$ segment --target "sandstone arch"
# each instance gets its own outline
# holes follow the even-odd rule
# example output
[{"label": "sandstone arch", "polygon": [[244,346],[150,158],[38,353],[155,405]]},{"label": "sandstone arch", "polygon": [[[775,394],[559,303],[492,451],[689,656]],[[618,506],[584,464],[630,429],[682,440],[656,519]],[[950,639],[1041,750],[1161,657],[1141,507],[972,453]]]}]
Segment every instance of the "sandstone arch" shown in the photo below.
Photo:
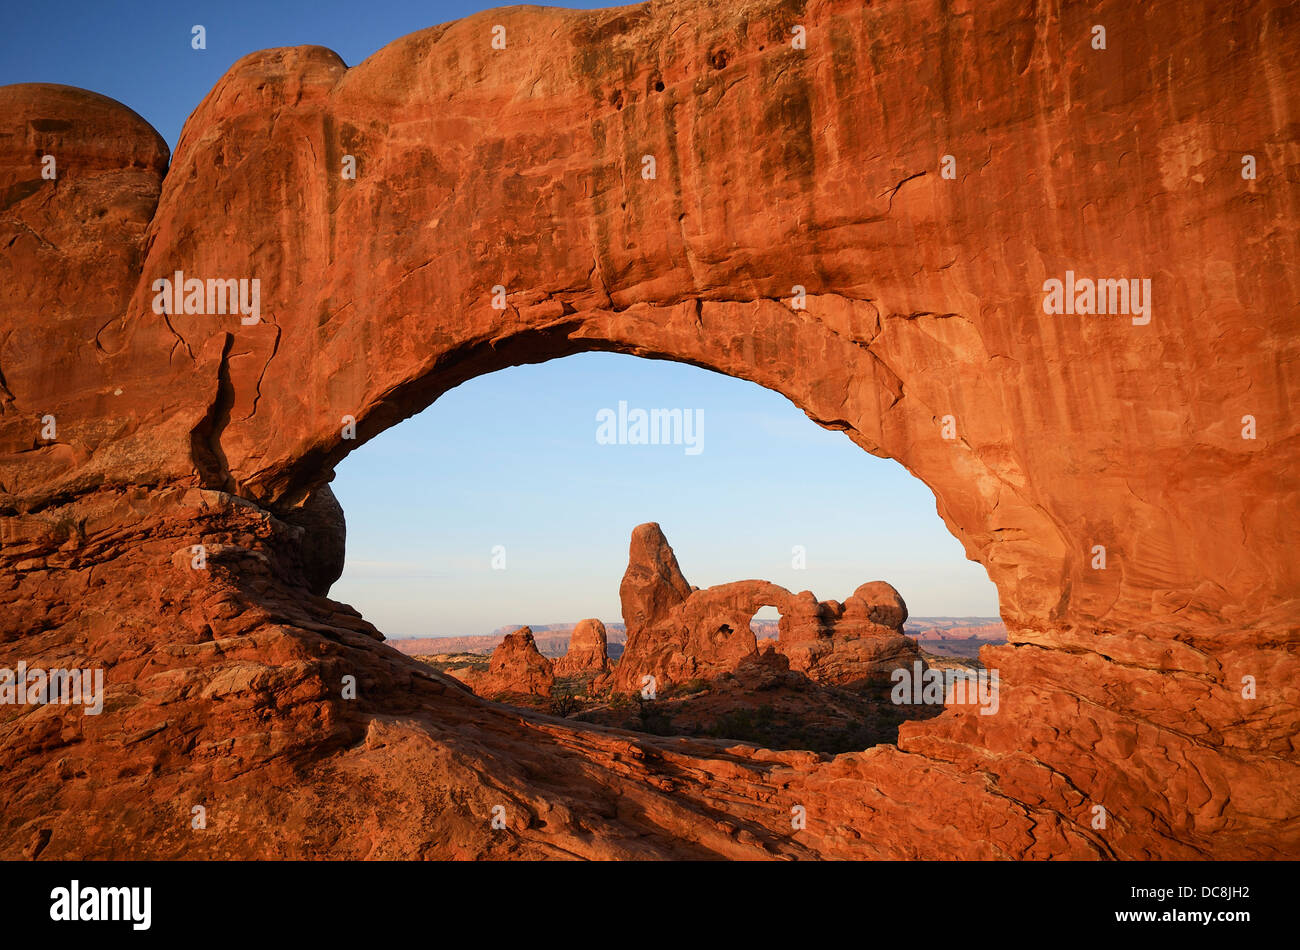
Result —
[{"label": "sandstone arch", "polygon": [[[421,854],[438,833],[447,853],[1216,856],[1285,854],[1297,846],[1296,590],[1296,424],[1286,395],[1296,389],[1295,144],[1275,106],[1298,79],[1296,25],[1279,2],[1255,2],[1240,13],[1235,43],[1201,43],[1197,15],[1160,3],[1140,17],[1118,3],[1104,10],[1130,71],[1092,56],[1082,15],[991,2],[956,17],[933,5],[665,3],[591,13],[523,8],[481,15],[402,38],[351,69],[320,47],[264,51],[237,62],[189,118],[170,168],[157,134],[125,107],[86,92],[42,85],[1,88],[0,505],[5,512],[1,636],[7,657],[88,656],[108,666],[122,701],[78,729],[76,750],[60,757],[51,718],[10,719],[6,769],[21,788],[0,829],[7,855],[69,807],[98,818],[49,838],[50,853],[221,854],[247,839],[248,853],[355,855],[362,839],[345,831],[307,842],[283,829],[279,807],[306,825],[315,799],[341,818],[367,814],[365,786],[338,800],[339,782],[431,756],[467,805],[425,828],[385,830],[384,853]],[[328,530],[305,525],[299,509],[351,447],[339,423],[354,416],[362,442],[474,374],[592,348],[691,362],[773,388],[868,451],[897,459],[935,490],[940,516],[997,585],[1012,641],[986,658],[1001,668],[1004,693],[996,723],[957,711],[905,730],[899,746],[818,764],[794,755],[667,751],[645,741],[508,718],[391,655],[356,614],[318,596]],[[1152,277],[1157,310],[1151,325],[1043,316],[1041,282],[1071,269]],[[152,280],[180,270],[191,276],[261,279],[263,321],[152,312]],[[174,800],[231,776],[243,833],[203,841],[170,832]],[[519,763],[543,757],[561,777],[572,754],[596,764],[582,781],[658,804],[634,820],[593,814]],[[807,806],[810,834],[793,840],[781,809],[742,807],[691,780],[691,755],[714,759],[736,789]],[[141,796],[135,845],[113,838],[114,778],[145,767],[165,777]],[[521,817],[507,840],[478,826],[483,761]],[[505,22],[518,55],[496,56],[482,37],[490,23]],[[171,563],[196,542],[213,551],[207,576]],[[334,684],[346,669],[361,672],[362,701],[340,704]],[[65,156],[57,188],[34,170],[46,150]],[[1264,155],[1258,180],[1243,182],[1236,160],[1248,148]],[[805,53],[782,45],[793,17],[809,29]],[[643,153],[659,155],[657,180],[638,177]],[[355,183],[336,173],[346,154],[359,158]],[[945,153],[957,156],[958,180],[937,174]],[[1258,439],[1239,437],[1244,414],[1259,420]],[[1089,567],[1097,544],[1109,551],[1106,571]],[[496,284],[507,287],[507,310],[491,309]],[[34,790],[71,769],[51,798]],[[58,436],[40,437],[43,416],[58,418]],[[1256,699],[1241,696],[1243,675],[1259,681]],[[682,803],[658,808],[663,781]],[[78,778],[78,760],[110,778]]]},{"label": "sandstone arch", "polygon": [[743,664],[761,659],[752,619],[761,606],[772,605],[779,611],[778,638],[769,648],[781,657],[775,666],[801,675],[814,682],[850,688],[878,690],[891,682],[890,674],[898,668],[924,667],[916,642],[902,633],[908,609],[896,589],[882,581],[864,583],[843,601],[819,602],[809,590],[797,594],[764,580],[736,580],[702,589],[688,584],[673,551],[657,522],[634,527],[629,548],[629,562],[619,589],[627,637],[626,646],[610,681],[615,692],[637,692],[651,676],[657,690],[732,673]]}]

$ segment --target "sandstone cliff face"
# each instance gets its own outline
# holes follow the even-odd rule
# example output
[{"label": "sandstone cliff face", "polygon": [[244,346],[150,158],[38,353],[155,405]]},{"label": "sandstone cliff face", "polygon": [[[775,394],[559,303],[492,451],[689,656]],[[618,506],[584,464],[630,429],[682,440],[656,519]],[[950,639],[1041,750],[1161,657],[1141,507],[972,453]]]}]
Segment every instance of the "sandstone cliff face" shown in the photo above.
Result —
[{"label": "sandstone cliff face", "polygon": [[[191,115],[169,168],[160,138],[129,109],[86,91],[28,84],[0,90],[0,662],[104,668],[108,698],[98,717],[60,706],[0,706],[4,856],[448,856],[1259,857],[1297,853],[1300,815],[1297,509],[1297,130],[1285,105],[1300,82],[1300,22],[1284,0],[1191,10],[1170,0],[1083,8],[913,0],[713,3],[684,1],[588,12],[515,7],[401,38],[354,68],[315,46],[265,51],[239,60]],[[471,376],[587,349],[683,360],[773,388],[871,453],[896,459],[935,491],[938,514],[998,586],[1009,643],[981,654],[1002,676],[999,713],[960,709],[903,728],[898,745],[833,757],[655,740],[500,710],[387,648],[356,612],[318,595],[333,569],[302,513],[346,453]],[[1044,315],[1041,286],[1066,273],[1152,279],[1153,319]],[[261,280],[261,320],[152,310],[154,281],[180,270],[191,277]],[[190,807],[207,803],[208,829],[191,830]],[[507,26],[508,50],[490,48],[492,24]],[[59,179],[41,179],[42,155],[56,155]],[[792,805],[806,807],[807,829],[790,832]],[[1093,23],[1107,25],[1108,49],[1090,46]],[[495,804],[510,815],[507,831],[490,828]],[[790,47],[794,23],[806,28],[807,49]]]}]

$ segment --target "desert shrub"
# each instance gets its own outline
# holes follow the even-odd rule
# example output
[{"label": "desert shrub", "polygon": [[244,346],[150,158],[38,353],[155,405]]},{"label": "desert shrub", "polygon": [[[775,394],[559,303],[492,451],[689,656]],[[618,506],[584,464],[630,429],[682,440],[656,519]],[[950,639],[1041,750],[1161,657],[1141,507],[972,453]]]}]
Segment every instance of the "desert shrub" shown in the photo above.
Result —
[{"label": "desert shrub", "polygon": [[550,710],[551,714],[561,718],[566,718],[580,708],[580,703],[571,689],[566,687],[553,691],[550,701]]},{"label": "desert shrub", "polygon": [[631,727],[637,730],[655,735],[673,735],[672,721],[661,708],[652,701],[642,698],[638,692],[634,696],[638,706],[637,725]]}]

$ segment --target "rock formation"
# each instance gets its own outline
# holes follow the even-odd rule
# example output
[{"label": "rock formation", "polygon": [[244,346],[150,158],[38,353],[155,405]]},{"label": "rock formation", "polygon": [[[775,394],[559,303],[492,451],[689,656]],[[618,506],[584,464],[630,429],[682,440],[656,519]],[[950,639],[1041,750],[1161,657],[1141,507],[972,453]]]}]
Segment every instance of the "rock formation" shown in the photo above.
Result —
[{"label": "rock formation", "polygon": [[554,663],[554,672],[557,677],[570,677],[588,674],[602,675],[608,672],[610,667],[607,649],[607,635],[605,626],[601,620],[592,618],[578,622],[570,636],[567,652]]},{"label": "rock formation", "polygon": [[[261,51],[237,61],[189,117],[171,161],[159,136],[132,110],[92,93],[42,84],[0,88],[0,665],[103,668],[107,697],[99,716],[68,706],[0,705],[0,855],[7,857],[761,857],[1265,858],[1300,854],[1300,561],[1294,555],[1300,500],[1297,154],[1290,96],[1300,85],[1300,23],[1287,0],[1248,0],[1226,11],[1159,0],[1074,7],[1015,2],[683,0],[592,12],[515,6],[401,38],[352,68],[319,46]],[[997,585],[1009,641],[980,655],[1002,678],[996,716],[960,708],[903,728],[897,744],[831,758],[635,736],[492,706],[388,647],[354,610],[320,595],[332,556],[303,517],[346,454],[468,379],[503,367],[595,350],[684,361],[766,386],[873,454],[894,459],[933,490],[940,518]],[[1045,314],[1044,284],[1068,274],[1152,280],[1149,323],[1121,314]],[[258,279],[260,317],[155,305],[157,281]],[[193,804],[208,804],[208,828],[189,829]],[[1092,23],[1107,24],[1108,49],[1089,44]],[[808,827],[792,834],[789,812],[804,805]],[[507,28],[508,50],[491,48],[492,25]],[[57,156],[58,180],[41,177],[44,154]],[[491,828],[493,805],[505,804],[509,827]]]},{"label": "rock formation", "polygon": [[842,605],[834,601],[818,602],[812,592],[793,593],[768,581],[746,580],[700,589],[686,583],[673,551],[658,524],[650,523],[635,527],[630,545],[629,562],[620,590],[628,644],[613,677],[613,688],[624,691],[641,690],[645,675],[654,676],[657,688],[736,671],[743,661],[755,659],[760,651],[749,621],[762,606],[775,606],[781,614],[774,650],[786,658],[785,669],[804,674],[817,683],[853,688],[886,686],[893,670],[921,660],[916,642],[902,632],[908,608],[892,585],[879,581],[861,585]]},{"label": "rock formation", "polygon": [[538,651],[531,628],[524,626],[507,635],[491,655],[487,672],[451,670],[447,672],[465,682],[476,694],[494,699],[515,696],[549,697],[553,688],[554,675],[552,662]]},{"label": "rock formation", "polygon": [[695,588],[688,584],[682,573],[675,556],[658,524],[646,523],[635,528],[632,534],[628,564],[620,586],[620,601],[629,643],[641,631],[663,622],[671,612],[685,602]]},{"label": "rock formation", "polygon": [[921,657],[916,641],[902,632],[908,609],[898,592],[886,582],[876,581],[859,586],[842,604],[832,601],[817,603],[809,591],[791,598],[789,615],[783,617],[776,649],[789,658],[791,669],[804,673],[816,682],[852,688],[879,686],[888,682],[892,670],[909,667]]}]

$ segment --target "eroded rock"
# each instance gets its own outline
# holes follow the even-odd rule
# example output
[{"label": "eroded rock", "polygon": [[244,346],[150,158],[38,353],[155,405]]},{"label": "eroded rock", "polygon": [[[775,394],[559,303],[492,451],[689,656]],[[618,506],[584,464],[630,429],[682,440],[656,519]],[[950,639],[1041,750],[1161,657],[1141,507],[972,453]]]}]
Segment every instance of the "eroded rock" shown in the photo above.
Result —
[{"label": "eroded rock", "polygon": [[554,683],[553,662],[538,651],[531,628],[524,626],[507,635],[491,655],[486,672],[471,670],[451,670],[447,671],[471,687],[476,694],[495,699],[517,696],[549,697]]},{"label": "eroded rock", "polygon": [[689,586],[659,525],[650,522],[634,528],[623,586],[628,643],[612,680],[615,690],[640,690],[646,676],[653,676],[657,688],[731,673],[759,656],[758,643],[749,623],[760,607],[773,606],[781,613],[774,650],[785,658],[785,667],[817,682],[856,689],[879,688],[889,683],[892,671],[921,660],[915,641],[902,633],[908,610],[896,590],[881,580],[862,585],[842,605],[834,601],[818,602],[810,591],[796,595],[768,581],[746,580],[700,589]]},{"label": "eroded rock", "polygon": [[[1300,522],[1295,291],[1294,134],[1282,102],[1300,83],[1298,23],[1284,0],[1195,9],[1167,0],[1106,9],[1112,50],[1092,50],[1081,11],[1040,14],[1007,0],[955,12],[943,2],[829,0],[800,10],[808,49],[789,48],[790,4],[757,0],[737,9],[688,0],[602,12],[513,7],[403,37],[353,68],[318,46],[265,51],[238,61],[190,116],[173,157],[139,115],[94,93],[35,84],[0,88],[0,665],[92,665],[106,670],[105,709],[0,707],[0,853],[8,857],[570,857],[1281,857],[1299,852],[1300,566],[1290,526]],[[896,459],[934,491],[938,515],[997,585],[1009,642],[980,654],[1001,678],[998,714],[960,708],[903,728],[899,744],[832,758],[631,736],[494,707],[384,645],[355,610],[314,594],[325,581],[291,515],[356,447],[474,375],[591,349],[681,360],[769,387],[871,453]],[[1068,271],[1152,280],[1152,319],[1043,314],[1042,286]],[[153,281],[174,274],[262,281],[261,319],[152,312]],[[643,628],[691,596],[667,564],[645,577],[628,588]],[[868,598],[865,620],[804,600],[785,605],[801,645],[831,622],[889,620]],[[201,572],[171,558],[199,543],[221,552]],[[213,803],[205,833],[187,829],[191,803]],[[508,27],[511,55],[489,48],[491,23]],[[492,833],[487,816],[504,802],[512,833]],[[659,178],[642,180],[635,161],[657,154]],[[807,808],[807,830],[790,835],[791,805]],[[343,154],[358,159],[355,181],[339,174]],[[39,174],[48,153],[58,157],[57,181]],[[719,657],[748,645],[726,637]]]},{"label": "eroded rock", "polygon": [[570,677],[591,674],[601,675],[609,672],[610,666],[607,650],[607,634],[604,624],[598,619],[591,618],[580,621],[573,629],[565,655],[554,663],[554,672],[556,677]]}]

